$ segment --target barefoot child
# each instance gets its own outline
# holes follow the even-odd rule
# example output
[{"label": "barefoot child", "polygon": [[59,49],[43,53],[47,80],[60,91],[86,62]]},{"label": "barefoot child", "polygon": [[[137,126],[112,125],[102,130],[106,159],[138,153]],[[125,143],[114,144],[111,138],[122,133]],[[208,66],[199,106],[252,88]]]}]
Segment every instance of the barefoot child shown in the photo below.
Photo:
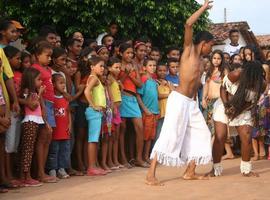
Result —
[{"label": "barefoot child", "polygon": [[155,138],[156,133],[157,119],[159,112],[157,83],[152,77],[155,72],[156,68],[156,61],[152,59],[148,59],[144,61],[144,67],[145,73],[146,74],[141,77],[142,81],[143,84],[141,88],[137,89],[138,94],[137,95],[138,102],[141,108],[143,115],[143,121],[144,143],[144,153],[143,157],[146,162],[150,164],[150,158],[149,160],[151,144],[152,142]]},{"label": "barefoot child", "polygon": [[46,88],[42,96],[44,100],[44,104],[41,105],[44,106],[43,115],[46,116],[44,120],[46,125],[41,128],[37,140],[37,146],[36,151],[37,159],[38,177],[41,182],[50,183],[54,183],[57,181],[55,177],[48,176],[44,171],[47,158],[50,144],[52,136],[52,127],[56,127],[55,121],[53,105],[54,107],[54,92],[53,85],[51,80],[52,76],[52,72],[50,67],[48,65],[50,64],[52,52],[53,52],[53,48],[49,43],[45,41],[40,41],[36,46],[34,54],[36,61],[33,65],[34,68],[40,71],[42,83]]},{"label": "barefoot child", "polygon": [[203,179],[203,177],[195,175],[195,171],[196,165],[205,164],[209,163],[212,159],[211,150],[211,135],[203,117],[196,102],[193,98],[196,96],[200,80],[202,61],[202,56],[208,55],[211,51],[213,43],[213,36],[208,32],[204,31],[197,34],[193,43],[192,41],[193,31],[192,29],[193,25],[204,12],[209,8],[211,8],[211,1],[206,0],[203,6],[198,10],[185,22],[184,51],[180,63],[179,72],[181,83],[168,97],[166,114],[160,136],[153,149],[151,155],[152,162],[146,177],[146,184],[153,185],[160,185],[160,183],[155,176],[157,162],[169,166],[181,166],[187,164],[189,164],[183,176],[184,180]]},{"label": "barefoot child", "polygon": [[104,60],[99,57],[93,57],[90,59],[91,65],[91,73],[87,81],[87,84],[84,93],[89,105],[85,112],[86,118],[88,122],[88,166],[87,175],[92,176],[97,176],[106,175],[107,173],[103,170],[97,166],[97,149],[99,141],[100,131],[101,133],[102,117],[102,112],[106,107],[106,98],[104,88],[99,78],[103,75],[104,67]]},{"label": "barefoot child", "polygon": [[21,97],[32,102],[37,106],[33,107],[29,107],[26,103],[24,106],[24,118],[22,121],[22,132],[20,146],[20,179],[24,186],[32,187],[35,186],[41,186],[42,184],[39,180],[32,179],[31,172],[31,167],[32,159],[37,141],[37,139],[39,132],[39,126],[45,124],[42,116],[41,101],[41,95],[44,89],[46,89],[42,87],[41,75],[39,71],[31,67],[24,70],[22,77],[22,82],[20,90]]}]

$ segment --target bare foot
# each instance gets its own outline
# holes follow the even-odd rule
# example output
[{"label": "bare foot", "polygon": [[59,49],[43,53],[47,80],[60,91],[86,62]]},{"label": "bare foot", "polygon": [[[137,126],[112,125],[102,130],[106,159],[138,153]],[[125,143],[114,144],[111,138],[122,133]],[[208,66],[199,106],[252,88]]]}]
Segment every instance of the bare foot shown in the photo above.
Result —
[{"label": "bare foot", "polygon": [[227,154],[223,156],[222,155],[222,160],[233,159],[235,158],[233,154],[231,155],[227,155]]},{"label": "bare foot", "polygon": [[164,184],[158,181],[159,180],[154,177],[146,177],[145,184],[151,186],[164,186]]},{"label": "bare foot", "polygon": [[207,176],[202,176],[194,174],[192,175],[184,174],[182,178],[185,180],[209,180],[209,177]]},{"label": "bare foot", "polygon": [[241,174],[245,177],[259,177],[259,174],[251,171],[252,172],[250,172],[247,174]]}]

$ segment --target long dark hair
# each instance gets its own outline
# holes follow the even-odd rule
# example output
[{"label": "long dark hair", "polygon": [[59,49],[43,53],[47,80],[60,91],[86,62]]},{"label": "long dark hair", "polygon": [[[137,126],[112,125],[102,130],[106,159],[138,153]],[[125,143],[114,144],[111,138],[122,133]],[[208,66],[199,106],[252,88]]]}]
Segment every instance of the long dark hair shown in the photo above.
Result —
[{"label": "long dark hair", "polygon": [[89,76],[90,75],[89,58],[88,58],[90,54],[90,53],[94,51],[94,49],[89,47],[86,47],[81,51],[78,63],[78,69],[81,74],[81,77],[84,78],[85,76]]},{"label": "long dark hair", "polygon": [[255,95],[255,102],[251,105],[250,109],[252,109],[256,106],[261,94],[264,92],[264,87],[265,73],[261,63],[258,61],[251,61],[245,63],[239,80],[239,84],[238,88],[236,92],[232,98],[228,103],[228,105],[232,107],[234,111],[232,116],[228,116],[232,119],[233,119],[239,115],[246,109],[245,105],[247,102],[246,103],[246,98],[248,94],[249,91],[253,91]]},{"label": "long dark hair", "polygon": [[210,58],[211,66],[207,73],[206,78],[210,78],[211,77],[213,73],[215,68],[212,62],[212,60],[215,54],[219,54],[221,57],[221,63],[219,67],[218,65],[218,71],[220,72],[220,76],[221,78],[224,74],[225,67],[224,66],[224,59],[223,52],[220,50],[214,50],[212,53]]},{"label": "long dark hair", "polygon": [[40,71],[32,67],[30,67],[25,69],[22,75],[21,87],[20,92],[20,96],[24,97],[23,96],[23,94],[26,89],[30,92],[35,93],[33,92],[37,92],[37,89],[35,85],[35,81],[36,77],[40,74]]}]

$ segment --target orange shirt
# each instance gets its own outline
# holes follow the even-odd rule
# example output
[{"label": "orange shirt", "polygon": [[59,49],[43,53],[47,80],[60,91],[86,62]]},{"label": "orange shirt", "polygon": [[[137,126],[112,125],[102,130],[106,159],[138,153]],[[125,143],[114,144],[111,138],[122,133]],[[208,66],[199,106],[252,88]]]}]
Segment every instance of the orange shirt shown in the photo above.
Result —
[{"label": "orange shirt", "polygon": [[[136,94],[137,93],[136,89],[136,85],[132,82],[131,78],[129,76],[133,77],[134,78],[136,78],[137,74],[136,75],[136,71],[133,71],[122,81],[123,87],[124,90],[129,91]],[[122,76],[125,75],[125,72],[122,70],[119,75],[120,78]]]}]

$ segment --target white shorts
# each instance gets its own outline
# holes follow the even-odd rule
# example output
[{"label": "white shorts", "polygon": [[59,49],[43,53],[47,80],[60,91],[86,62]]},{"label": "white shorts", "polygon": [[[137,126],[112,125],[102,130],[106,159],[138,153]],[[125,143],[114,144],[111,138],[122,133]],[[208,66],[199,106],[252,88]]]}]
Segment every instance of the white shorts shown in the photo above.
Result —
[{"label": "white shorts", "polygon": [[5,145],[5,149],[7,153],[16,153],[18,149],[19,141],[20,143],[21,127],[21,121],[20,117],[15,117],[16,114],[13,112],[11,112],[11,124],[9,128],[6,133]]},{"label": "white shorts", "polygon": [[195,161],[196,165],[205,164],[209,163],[212,159],[211,140],[211,134],[207,126],[203,116],[196,103],[193,99],[187,97],[175,91],[173,91],[168,98],[166,112],[163,125],[161,131],[160,136],[156,142],[151,154],[151,160],[157,155],[157,161],[163,165],[172,166],[181,166],[187,164],[191,161]]},{"label": "white shorts", "polygon": [[225,113],[225,109],[222,101],[220,97],[214,104],[213,107],[213,120],[217,122],[222,122],[220,123],[227,124],[228,122],[228,118],[226,114]]},{"label": "white shorts", "polygon": [[215,103],[214,105],[213,112],[213,120],[219,122],[226,124],[227,124],[230,126],[237,126],[248,125],[253,126],[253,120],[250,111],[245,111],[238,116],[235,119],[231,120],[230,121],[225,113],[225,109],[222,101],[220,97]]}]

